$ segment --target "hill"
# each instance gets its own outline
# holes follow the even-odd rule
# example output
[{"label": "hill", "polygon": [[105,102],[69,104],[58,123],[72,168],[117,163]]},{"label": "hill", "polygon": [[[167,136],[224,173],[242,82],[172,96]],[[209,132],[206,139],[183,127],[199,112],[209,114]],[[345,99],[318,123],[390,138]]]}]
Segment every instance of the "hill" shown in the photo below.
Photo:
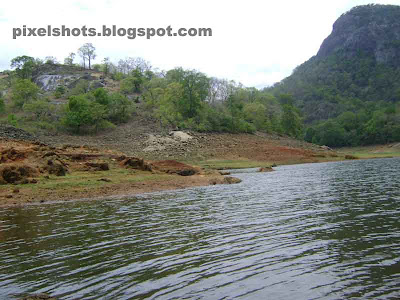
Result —
[{"label": "hill", "polygon": [[[306,140],[333,146],[337,146],[392,142],[400,139],[399,131],[400,73],[400,6],[390,5],[367,5],[356,7],[344,14],[334,23],[332,33],[325,39],[316,55],[295,69],[292,75],[273,87],[270,91],[276,94],[288,93],[293,95],[296,106],[302,111],[304,119],[310,129],[305,136]],[[331,123],[325,124],[325,120],[331,120]]]}]

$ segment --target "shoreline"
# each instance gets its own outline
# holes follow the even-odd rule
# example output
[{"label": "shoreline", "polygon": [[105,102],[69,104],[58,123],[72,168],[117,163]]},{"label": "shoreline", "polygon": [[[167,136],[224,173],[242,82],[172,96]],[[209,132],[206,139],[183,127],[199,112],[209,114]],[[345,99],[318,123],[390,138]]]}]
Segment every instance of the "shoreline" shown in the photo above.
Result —
[{"label": "shoreline", "polygon": [[[29,205],[54,204],[66,202],[85,201],[103,201],[115,199],[120,199],[150,193],[178,190],[196,187],[203,187],[212,185],[229,184],[223,179],[227,176],[222,175],[217,172],[210,172],[212,173],[187,176],[156,174],[154,179],[147,180],[134,183],[125,183],[115,184],[111,183],[98,186],[94,188],[86,189],[71,189],[47,190],[42,190],[38,193],[32,193],[28,186],[20,185],[10,185],[2,186],[0,190],[0,209],[16,207],[23,207]],[[310,162],[306,161],[293,163],[282,163],[279,165],[289,165],[346,161],[350,161],[350,159],[340,159],[336,160],[324,160],[316,162]],[[365,157],[352,160],[363,160],[389,158],[396,158],[389,156],[384,157]],[[4,187],[8,188],[8,194],[13,194],[13,198],[4,198]],[[262,166],[254,167],[251,163],[249,166],[245,166],[235,169],[256,168],[261,168]],[[90,176],[94,181],[97,177]],[[19,192],[12,192],[17,189]],[[105,175],[98,173],[96,175]]]},{"label": "shoreline", "polygon": [[[150,192],[157,192],[235,182],[228,181],[218,170],[252,168],[264,168],[270,171],[273,166],[309,163],[332,162],[359,159],[366,159],[400,157],[399,144],[323,150],[319,149],[315,150],[271,144],[270,140],[265,140],[264,150],[258,149],[261,141],[257,139],[256,147],[232,154],[209,155],[200,159],[194,155],[185,159],[173,158],[178,160],[149,161],[130,156],[117,150],[101,150],[88,146],[73,146],[67,145],[56,147],[34,142],[2,139],[0,141],[0,175],[4,175],[4,168],[8,166],[22,167],[27,171],[33,172],[15,183],[0,184],[0,208],[21,206],[41,203],[74,201],[118,197],[127,197]],[[65,169],[64,174],[53,173],[55,166],[57,171]],[[191,174],[179,174],[184,171],[191,171]]]},{"label": "shoreline", "polygon": [[149,193],[177,190],[195,187],[206,186],[218,184],[226,184],[222,175],[195,175],[187,177],[182,177],[178,175],[166,175],[171,177],[163,180],[162,176],[158,179],[132,184],[115,184],[103,185],[96,188],[86,189],[61,190],[53,191],[55,190],[42,191],[37,194],[32,193],[26,189],[20,186],[8,186],[10,195],[14,189],[18,189],[19,193],[14,193],[13,198],[4,199],[3,190],[0,193],[0,208],[21,207],[28,205],[36,205],[77,201],[86,201],[99,200],[103,201],[115,198],[121,199],[127,197]]}]

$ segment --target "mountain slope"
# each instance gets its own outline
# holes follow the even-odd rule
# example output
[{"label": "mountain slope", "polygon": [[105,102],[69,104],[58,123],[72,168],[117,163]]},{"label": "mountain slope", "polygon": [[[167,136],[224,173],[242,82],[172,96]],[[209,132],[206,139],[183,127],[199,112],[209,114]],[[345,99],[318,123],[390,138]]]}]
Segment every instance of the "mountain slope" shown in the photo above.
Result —
[{"label": "mountain slope", "polygon": [[376,102],[381,101],[392,103],[400,101],[400,6],[388,5],[368,5],[356,7],[340,17],[334,24],[332,33],[323,42],[317,55],[295,69],[293,74],[274,87],[273,92],[278,93],[291,93],[295,97],[297,105],[301,108],[305,115],[305,119],[307,123],[335,117],[346,111],[353,111],[361,108],[366,101]]},{"label": "mountain slope", "polygon": [[341,146],[386,143],[400,141],[400,6],[388,5],[367,5],[356,7],[344,14],[334,23],[332,33],[324,40],[317,55],[296,68],[291,75],[270,89],[275,94],[292,94],[296,106],[303,112],[304,121],[309,126],[305,133],[306,141],[333,146]]}]

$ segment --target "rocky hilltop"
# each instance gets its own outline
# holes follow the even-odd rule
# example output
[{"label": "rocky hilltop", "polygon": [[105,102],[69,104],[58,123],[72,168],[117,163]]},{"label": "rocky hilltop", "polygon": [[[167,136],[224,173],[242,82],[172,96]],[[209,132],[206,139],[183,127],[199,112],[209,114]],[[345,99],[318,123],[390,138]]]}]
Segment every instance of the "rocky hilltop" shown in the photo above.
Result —
[{"label": "rocky hilltop", "polygon": [[318,58],[324,58],[336,53],[343,53],[350,57],[355,57],[361,52],[374,57],[377,63],[400,65],[400,6],[390,5],[369,5],[355,7],[348,12],[344,14],[334,23],[332,32],[323,42],[317,55]]},{"label": "rocky hilltop", "polygon": [[[399,138],[391,133],[388,137],[380,138],[384,133],[376,134],[376,130],[371,128],[371,124],[377,124],[378,120],[372,120],[378,111],[387,115],[380,126],[387,126],[387,131],[392,132],[396,124],[384,124],[388,119],[393,119],[388,112],[397,113],[393,105],[400,101],[400,6],[390,5],[366,5],[355,7],[337,19],[333,26],[332,32],[323,42],[317,54],[295,69],[293,73],[271,89],[275,95],[284,94],[292,94],[296,105],[302,112],[306,124],[311,124],[337,118],[347,111],[358,115],[352,125],[344,125],[345,120],[338,120],[339,126],[343,126],[346,133],[338,133],[344,137],[329,142],[318,139],[312,142],[328,144],[332,146],[351,145],[355,139],[357,144],[386,143]],[[311,135],[308,140],[313,140]]]}]

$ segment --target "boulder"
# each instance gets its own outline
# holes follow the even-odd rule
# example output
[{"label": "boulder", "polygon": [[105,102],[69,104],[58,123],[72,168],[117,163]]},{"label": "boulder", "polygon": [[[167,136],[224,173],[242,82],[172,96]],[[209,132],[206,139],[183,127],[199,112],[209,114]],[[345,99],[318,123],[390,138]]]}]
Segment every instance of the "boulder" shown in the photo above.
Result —
[{"label": "boulder", "polygon": [[67,167],[59,161],[49,160],[48,159],[47,164],[44,168],[49,174],[52,174],[58,176],[65,176],[68,171]]},{"label": "boulder", "polygon": [[38,176],[39,172],[37,168],[26,164],[21,164],[15,163],[17,164],[5,164],[0,167],[0,184],[24,184],[29,183],[33,180],[31,178]]},{"label": "boulder", "polygon": [[198,169],[186,164],[178,162],[174,160],[165,160],[163,161],[153,162],[151,165],[153,170],[155,170],[169,174],[177,174],[183,176],[191,176],[196,174],[200,172],[199,171]]},{"label": "boulder", "polygon": [[26,157],[24,153],[11,147],[12,148],[8,148],[2,151],[0,155],[0,163],[12,162],[20,160],[22,160]]},{"label": "boulder", "polygon": [[144,171],[152,171],[152,169],[151,165],[146,162],[142,159],[134,157],[128,157],[123,160],[122,160],[121,164],[124,166]]},{"label": "boulder", "polygon": [[108,171],[109,169],[109,164],[104,162],[88,162],[84,164],[88,170],[99,171]]},{"label": "boulder", "polygon": [[186,142],[192,139],[193,137],[186,133],[182,131],[171,131],[170,134],[174,139],[179,140],[182,142]]},{"label": "boulder", "polygon": [[268,166],[269,167],[263,167],[259,168],[258,172],[270,172],[274,171],[272,167]]},{"label": "boulder", "polygon": [[351,160],[358,159],[358,157],[351,155],[345,155],[345,159],[347,160]]},{"label": "boulder", "polygon": [[221,170],[220,172],[219,170],[220,175],[229,175],[232,174],[228,171],[225,171]]},{"label": "boulder", "polygon": [[224,177],[224,184],[236,184],[242,182],[242,180],[238,178],[229,176],[225,176],[227,177]]}]

